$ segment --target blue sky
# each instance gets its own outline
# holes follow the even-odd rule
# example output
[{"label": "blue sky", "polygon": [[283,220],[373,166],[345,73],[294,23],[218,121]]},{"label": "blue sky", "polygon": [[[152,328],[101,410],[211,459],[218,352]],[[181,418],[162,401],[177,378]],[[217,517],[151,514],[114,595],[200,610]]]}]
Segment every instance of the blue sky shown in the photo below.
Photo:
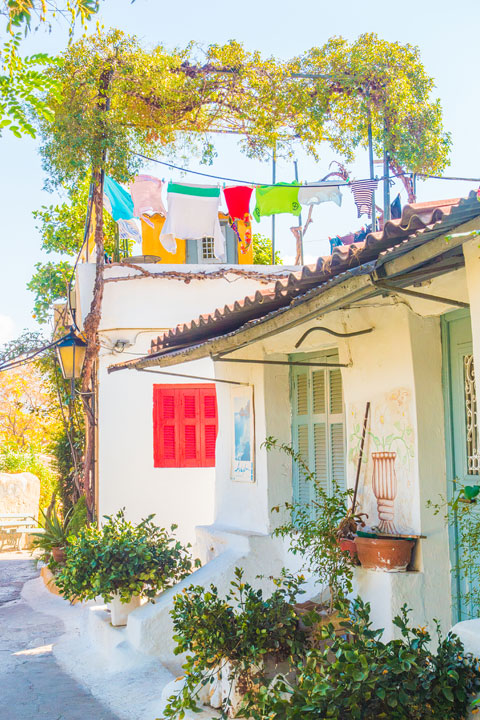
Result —
[{"label": "blue sky", "polygon": [[[168,46],[184,46],[190,39],[206,44],[237,39],[248,47],[285,59],[324,42],[333,35],[341,35],[351,40],[364,32],[373,31],[388,40],[418,45],[427,71],[436,80],[435,94],[442,99],[446,129],[452,133],[453,147],[447,175],[480,177],[478,65],[480,5],[477,0],[459,0],[455,3],[444,0],[422,0],[414,4],[387,3],[383,0],[344,0],[340,3],[322,0],[304,0],[296,4],[285,0],[243,0],[242,4],[210,0],[185,0],[175,3],[152,0],[103,0],[100,20],[106,27],[113,26],[138,36],[147,49],[160,42]],[[32,313],[33,297],[25,287],[33,272],[35,263],[47,257],[40,249],[40,240],[32,215],[33,210],[56,201],[57,197],[43,190],[44,178],[36,141],[14,138],[7,133],[0,137],[0,193],[3,223],[2,251],[0,265],[0,343],[19,333],[25,327],[36,328]],[[330,203],[322,205],[314,211],[314,222],[305,238],[305,254],[307,260],[329,252],[328,237],[358,229],[365,220],[358,220],[350,191],[344,191],[341,209]],[[234,138],[221,138],[217,144],[218,157],[211,168],[201,168],[195,160],[189,163],[190,168],[260,182],[271,182],[271,167],[267,164],[249,160],[241,154]],[[430,180],[419,184],[418,201],[463,196],[479,184]],[[26,52],[44,51],[54,54],[66,46],[66,29],[58,23],[51,34],[41,31],[28,38],[24,46]],[[327,173],[329,163],[337,158],[328,147],[323,147],[319,164],[298,152],[300,180],[313,181]],[[289,230],[293,217],[280,215],[277,220],[277,244],[284,259],[292,261],[295,240]],[[369,174],[366,153],[360,153],[355,163],[349,167],[354,177],[365,177]],[[294,179],[292,162],[279,161],[276,180],[289,181]],[[181,175],[156,166],[145,165],[145,170],[165,179],[182,179]],[[270,225],[265,220],[259,229],[268,232]],[[192,176],[183,176],[184,180],[195,181]],[[391,190],[393,198],[400,188]]]}]

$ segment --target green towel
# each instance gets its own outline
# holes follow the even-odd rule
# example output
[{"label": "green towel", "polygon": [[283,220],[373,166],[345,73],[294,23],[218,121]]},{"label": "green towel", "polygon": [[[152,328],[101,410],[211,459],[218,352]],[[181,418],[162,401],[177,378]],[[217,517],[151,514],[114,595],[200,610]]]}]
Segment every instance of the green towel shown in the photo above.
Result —
[{"label": "green towel", "polygon": [[276,185],[266,186],[260,186],[256,188],[256,206],[253,215],[259,223],[261,216],[269,216],[282,213],[289,213],[298,216],[301,212],[301,206],[298,200],[299,184],[295,183],[290,184],[286,183],[277,183]]}]

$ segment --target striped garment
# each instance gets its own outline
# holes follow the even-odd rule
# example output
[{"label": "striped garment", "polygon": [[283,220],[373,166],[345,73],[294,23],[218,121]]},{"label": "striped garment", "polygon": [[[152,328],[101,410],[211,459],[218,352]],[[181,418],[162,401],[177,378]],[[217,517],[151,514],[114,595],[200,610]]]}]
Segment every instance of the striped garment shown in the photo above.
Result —
[{"label": "striped garment", "polygon": [[372,214],[372,196],[378,186],[378,180],[362,180],[358,181],[351,182],[351,189],[354,197],[354,201],[357,207],[358,217],[361,217],[362,214],[367,214],[370,218]]}]

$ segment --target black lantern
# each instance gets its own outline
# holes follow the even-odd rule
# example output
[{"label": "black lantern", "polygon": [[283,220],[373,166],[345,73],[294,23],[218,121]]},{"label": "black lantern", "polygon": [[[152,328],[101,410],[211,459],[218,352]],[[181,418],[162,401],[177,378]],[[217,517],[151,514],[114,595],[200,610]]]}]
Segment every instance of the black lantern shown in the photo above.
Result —
[{"label": "black lantern", "polygon": [[60,366],[63,378],[71,381],[72,387],[72,397],[73,395],[74,381],[80,378],[85,357],[86,349],[86,343],[74,333],[73,328],[71,328],[69,334],[60,340],[56,347],[56,351]]}]

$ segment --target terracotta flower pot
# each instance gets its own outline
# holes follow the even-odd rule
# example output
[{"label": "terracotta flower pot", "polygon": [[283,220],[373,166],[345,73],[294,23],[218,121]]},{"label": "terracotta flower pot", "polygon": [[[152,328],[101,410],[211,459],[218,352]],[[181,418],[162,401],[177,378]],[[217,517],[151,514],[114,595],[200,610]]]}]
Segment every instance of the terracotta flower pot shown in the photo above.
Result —
[{"label": "terracotta flower pot", "polygon": [[64,548],[60,546],[56,547],[52,547],[51,549],[51,553],[55,562],[60,564],[65,562],[66,558],[66,553]]},{"label": "terracotta flower pot", "polygon": [[373,467],[372,484],[372,488],[377,501],[377,509],[379,520],[378,528],[383,533],[394,535],[398,532],[394,523],[394,504],[397,493],[397,480],[395,467],[396,453],[392,452],[382,451],[382,452],[372,452]]},{"label": "terracotta flower pot", "polygon": [[338,542],[341,550],[349,553],[351,558],[355,558],[357,555],[357,550],[355,540],[347,538],[340,538]]},{"label": "terracotta flower pot", "polygon": [[363,568],[387,572],[400,572],[405,571],[410,561],[415,540],[388,538],[371,538],[357,537],[355,541],[359,560]]}]

